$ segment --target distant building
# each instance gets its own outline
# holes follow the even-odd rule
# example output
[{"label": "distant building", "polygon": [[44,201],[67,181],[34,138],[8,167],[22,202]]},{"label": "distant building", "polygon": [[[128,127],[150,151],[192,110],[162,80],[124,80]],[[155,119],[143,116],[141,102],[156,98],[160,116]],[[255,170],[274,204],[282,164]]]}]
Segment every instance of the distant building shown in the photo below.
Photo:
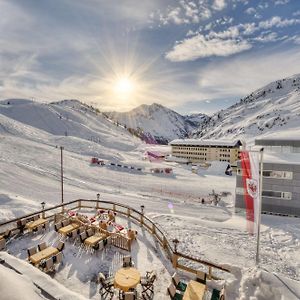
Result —
[{"label": "distant building", "polygon": [[[262,211],[272,213],[300,216],[300,140],[278,139],[272,138],[256,139],[255,144],[259,148],[264,147],[263,174],[262,201]],[[235,207],[244,209],[245,207],[243,186],[240,161],[238,161],[237,166],[236,189],[236,196]]]},{"label": "distant building", "polygon": [[213,140],[185,139],[177,139],[170,142],[169,144],[172,148],[172,156],[182,159],[185,159],[190,162],[218,161],[222,161],[231,163],[235,163],[238,159],[240,149],[242,144],[240,140],[231,141],[219,140],[221,141]]}]

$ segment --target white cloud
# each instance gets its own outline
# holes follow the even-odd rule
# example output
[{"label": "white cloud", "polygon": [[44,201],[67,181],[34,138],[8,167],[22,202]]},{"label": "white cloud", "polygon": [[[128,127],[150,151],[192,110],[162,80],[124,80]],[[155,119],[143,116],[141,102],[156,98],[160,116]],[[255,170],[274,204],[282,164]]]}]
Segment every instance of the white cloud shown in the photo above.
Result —
[{"label": "white cloud", "polygon": [[265,21],[263,21],[259,22],[259,28],[265,29],[269,29],[273,27],[276,27],[280,28],[298,24],[300,23],[300,20],[298,19],[282,19],[282,18],[278,16],[275,16],[270,19]]},{"label": "white cloud", "polygon": [[300,10],[298,10],[294,12],[293,15],[294,16],[300,16]]},{"label": "white cloud", "polygon": [[210,39],[200,34],[199,34],[191,38],[187,38],[180,43],[174,46],[172,50],[166,54],[166,58],[171,61],[175,62],[184,61],[192,61],[201,58],[213,56],[229,56],[233,54],[248,50],[252,47],[251,44],[244,40],[240,41],[236,39],[230,39],[224,40],[218,37]]},{"label": "white cloud", "polygon": [[227,5],[225,1],[226,0],[214,0],[212,7],[215,11],[216,10],[220,11],[224,9]]},{"label": "white cloud", "polygon": [[206,36],[210,38],[218,38],[223,39],[232,38],[230,39],[236,38],[240,35],[238,26],[231,26],[227,30],[220,32],[216,32],[212,31]]},{"label": "white cloud", "polygon": [[276,0],[274,4],[277,5],[284,5],[290,2],[289,1],[289,0]]},{"label": "white cloud", "polygon": [[230,58],[223,62],[213,63],[209,64],[206,68],[201,68],[199,71],[199,88],[201,95],[198,96],[207,99],[234,97],[242,97],[263,86],[272,81],[299,73],[300,49],[299,47],[287,50],[276,53],[268,51],[260,52],[255,55],[245,54],[241,56],[233,58]]},{"label": "white cloud", "polygon": [[255,14],[256,13],[256,9],[252,7],[250,7],[246,9],[245,12],[245,13],[250,14],[248,15]]}]

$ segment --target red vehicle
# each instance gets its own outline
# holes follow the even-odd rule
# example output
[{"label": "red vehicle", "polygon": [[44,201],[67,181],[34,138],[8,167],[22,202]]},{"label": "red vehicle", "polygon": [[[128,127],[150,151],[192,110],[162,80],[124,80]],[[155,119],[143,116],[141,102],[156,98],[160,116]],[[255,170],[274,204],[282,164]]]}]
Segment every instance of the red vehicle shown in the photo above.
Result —
[{"label": "red vehicle", "polygon": [[99,159],[95,157],[94,156],[91,160],[91,163],[92,165],[97,164],[102,166],[105,165],[104,161]]}]

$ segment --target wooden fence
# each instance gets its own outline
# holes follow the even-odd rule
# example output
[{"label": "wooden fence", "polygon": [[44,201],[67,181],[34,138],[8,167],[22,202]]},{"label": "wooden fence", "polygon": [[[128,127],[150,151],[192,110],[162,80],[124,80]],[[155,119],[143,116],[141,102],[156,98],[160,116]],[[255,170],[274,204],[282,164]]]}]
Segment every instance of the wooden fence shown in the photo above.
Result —
[{"label": "wooden fence", "polygon": [[[92,209],[108,209],[113,211],[130,219],[153,235],[153,236],[163,249],[175,268],[180,269],[189,273],[196,274],[201,269],[206,268],[209,278],[219,279],[212,274],[214,269],[223,272],[230,272],[229,270],[217,264],[196,258],[181,252],[175,251],[175,249],[168,239],[165,233],[159,225],[155,223],[141,212],[133,208],[123,204],[110,201],[94,200],[78,199],[49,208],[25,215],[21,217],[10,220],[0,223],[0,235],[10,230],[12,234],[13,234],[19,231],[18,225],[22,220],[30,218],[36,215],[40,215],[49,220],[54,220],[55,216],[56,215],[62,212],[71,210]],[[127,240],[127,238],[117,235],[112,235],[112,243],[116,246],[130,251],[131,247],[131,242]],[[200,267],[195,267],[196,265]]]}]

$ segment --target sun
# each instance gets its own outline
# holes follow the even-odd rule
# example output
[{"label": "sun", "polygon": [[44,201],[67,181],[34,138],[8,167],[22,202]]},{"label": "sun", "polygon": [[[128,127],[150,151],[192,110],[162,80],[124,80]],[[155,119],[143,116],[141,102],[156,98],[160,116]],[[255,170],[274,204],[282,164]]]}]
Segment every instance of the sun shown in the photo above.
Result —
[{"label": "sun", "polygon": [[136,84],[135,83],[131,78],[127,77],[121,77],[116,79],[113,85],[115,94],[121,98],[128,98],[128,96],[132,96],[134,93],[136,88]]}]

